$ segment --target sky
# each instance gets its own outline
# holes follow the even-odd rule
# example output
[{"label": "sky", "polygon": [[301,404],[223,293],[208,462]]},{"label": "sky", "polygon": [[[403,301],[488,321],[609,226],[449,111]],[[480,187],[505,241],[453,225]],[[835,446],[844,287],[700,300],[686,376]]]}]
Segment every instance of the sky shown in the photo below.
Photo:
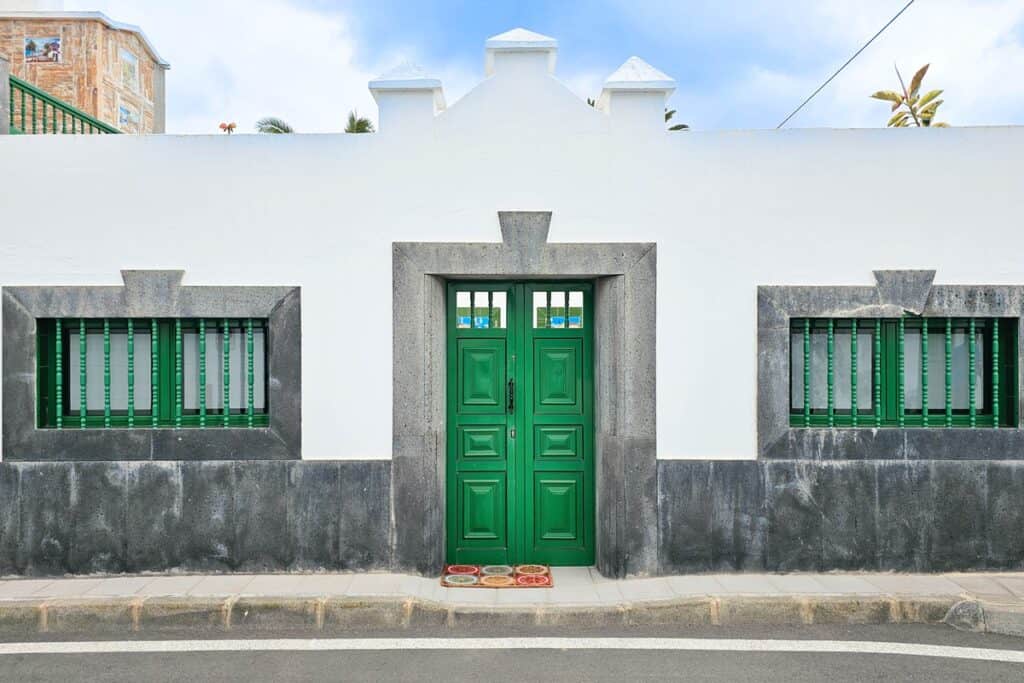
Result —
[{"label": "sky", "polygon": [[[903,0],[579,0],[66,0],[65,9],[101,10],[115,20],[140,25],[172,68],[167,77],[168,133],[215,133],[221,121],[237,121],[240,132],[252,131],[256,119],[270,115],[286,119],[300,132],[337,132],[351,108],[375,120],[377,111],[365,83],[402,61],[413,61],[441,79],[449,105],[483,79],[483,46],[485,38],[519,26],[559,39],[558,78],[581,97],[597,97],[604,79],[633,54],[675,78],[678,88],[668,104],[679,111],[675,119],[698,130],[774,128],[907,2]],[[920,65],[931,63],[924,87],[945,89],[939,119],[958,125],[1024,125],[1024,0],[919,0],[786,127],[879,127],[889,118],[886,104],[868,98],[874,90],[896,88],[895,64],[907,79]]]}]

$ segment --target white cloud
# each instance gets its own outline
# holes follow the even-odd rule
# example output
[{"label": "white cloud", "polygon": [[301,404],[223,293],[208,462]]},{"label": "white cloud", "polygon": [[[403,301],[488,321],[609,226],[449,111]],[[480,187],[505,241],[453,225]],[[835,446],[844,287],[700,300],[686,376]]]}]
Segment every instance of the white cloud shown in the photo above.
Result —
[{"label": "white cloud", "polygon": [[255,120],[271,114],[285,119],[301,132],[342,131],[347,111],[354,108],[376,119],[376,108],[365,85],[379,70],[358,64],[354,58],[356,41],[343,14],[319,12],[296,7],[285,0],[176,0],[172,2],[125,0],[68,0],[66,9],[101,10],[113,19],[140,25],[172,68],[167,75],[168,133],[216,133],[220,121],[236,121],[240,132],[252,132]]}]

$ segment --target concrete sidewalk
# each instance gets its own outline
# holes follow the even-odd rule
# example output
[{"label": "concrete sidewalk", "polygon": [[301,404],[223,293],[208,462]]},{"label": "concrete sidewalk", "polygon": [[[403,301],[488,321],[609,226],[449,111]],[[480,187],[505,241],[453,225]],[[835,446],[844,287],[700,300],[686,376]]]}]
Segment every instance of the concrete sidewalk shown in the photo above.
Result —
[{"label": "concrete sidewalk", "polygon": [[478,624],[594,626],[662,623],[688,625],[858,623],[948,623],[959,628],[1024,636],[1024,573],[910,574],[837,573],[819,574],[717,574],[618,580],[608,579],[589,568],[553,568],[554,588],[520,589],[443,588],[437,579],[399,574],[261,574],[151,575],[42,579],[13,578],[0,580],[0,635],[7,637],[44,633],[82,633],[293,630],[318,632],[433,625],[440,627]]}]

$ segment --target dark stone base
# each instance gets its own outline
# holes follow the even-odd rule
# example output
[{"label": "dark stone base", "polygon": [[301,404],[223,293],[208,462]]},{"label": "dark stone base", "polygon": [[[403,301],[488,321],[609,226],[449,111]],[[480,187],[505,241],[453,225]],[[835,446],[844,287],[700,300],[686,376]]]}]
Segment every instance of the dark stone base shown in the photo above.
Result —
[{"label": "dark stone base", "polygon": [[0,574],[50,575],[180,570],[209,571],[378,570],[391,568],[390,461],[223,461],[215,462],[114,462],[0,463]]},{"label": "dark stone base", "polygon": [[[0,574],[49,575],[154,571],[353,571],[403,569],[395,562],[391,509],[391,461],[221,461],[217,462],[106,462],[0,463]],[[1024,570],[1024,460],[959,462],[944,460],[888,461],[662,461],[658,461],[658,569],[661,573],[856,570],[885,571]]]},{"label": "dark stone base", "polygon": [[808,571],[853,570],[886,571],[1021,570],[1024,566],[1024,460],[962,462],[942,460],[890,461],[659,461],[659,465],[660,569],[664,574],[721,571]]}]

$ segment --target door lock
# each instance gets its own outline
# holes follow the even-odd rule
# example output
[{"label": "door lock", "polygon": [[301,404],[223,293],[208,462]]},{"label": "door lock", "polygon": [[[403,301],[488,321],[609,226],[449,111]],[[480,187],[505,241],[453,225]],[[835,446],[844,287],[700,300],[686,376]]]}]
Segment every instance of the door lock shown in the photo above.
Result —
[{"label": "door lock", "polygon": [[514,379],[509,379],[507,386],[507,409],[509,413],[514,412],[514,402],[515,398],[514,385]]}]

